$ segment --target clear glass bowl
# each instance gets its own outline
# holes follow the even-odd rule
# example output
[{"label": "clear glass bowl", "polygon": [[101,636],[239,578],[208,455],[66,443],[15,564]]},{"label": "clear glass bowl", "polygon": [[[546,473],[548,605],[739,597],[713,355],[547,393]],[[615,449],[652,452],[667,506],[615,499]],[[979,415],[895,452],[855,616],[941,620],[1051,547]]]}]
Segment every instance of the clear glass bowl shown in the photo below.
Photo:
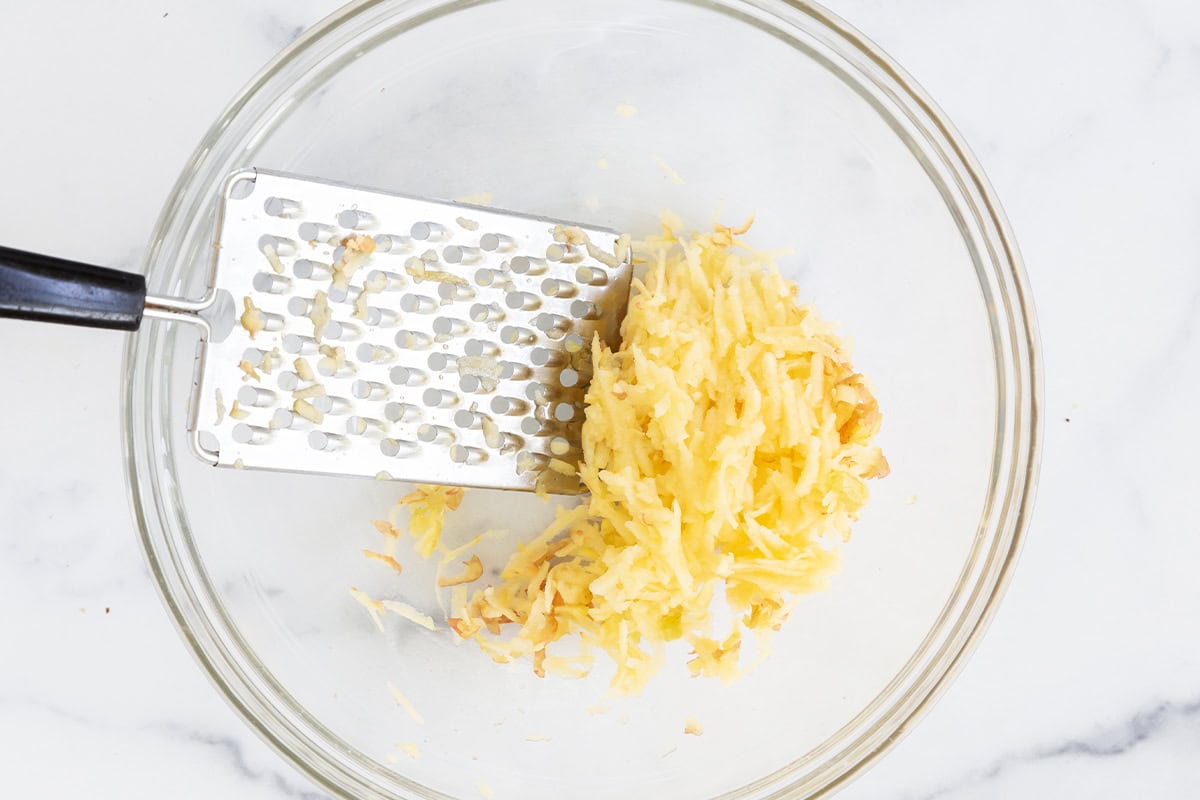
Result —
[{"label": "clear glass bowl", "polygon": [[[359,1],[325,20],[278,57],[228,108],[185,169],[164,212],[145,263],[153,292],[198,295],[209,256],[219,182],[235,168],[255,165],[445,199],[489,191],[496,205],[646,233],[664,207],[703,227],[716,211],[733,222],[756,213],[755,243],[795,249],[782,265],[827,318],[840,320],[857,345],[856,364],[874,380],[886,419],[881,439],[894,473],[878,484],[830,591],[804,599],[763,666],[733,687],[687,678],[681,662],[670,664],[638,699],[604,702],[605,675],[579,682],[535,678],[525,665],[497,666],[473,647],[395,623],[381,636],[346,591],[350,585],[431,607],[428,572],[413,560],[400,580],[360,558],[359,549],[377,543],[371,525],[408,487],[390,483],[211,469],[191,455],[184,432],[195,342],[193,332],[155,323],[130,341],[125,411],[130,486],[147,556],[170,611],[206,671],[253,728],[328,791],[352,798],[477,797],[483,781],[501,798],[800,798],[830,793],[888,748],[938,695],[984,628],[1007,581],[1030,508],[1037,462],[1039,371],[1032,305],[1015,244],[992,190],[959,136],[907,75],[861,35],[817,5],[779,0],[505,0],[497,2]],[[533,497],[476,491],[452,520],[451,538],[498,525],[527,536],[552,513]],[[393,703],[386,684],[399,686],[426,719],[418,726]],[[400,740],[419,744],[419,761],[395,751]],[[703,737],[682,734],[689,716],[705,726]]]}]

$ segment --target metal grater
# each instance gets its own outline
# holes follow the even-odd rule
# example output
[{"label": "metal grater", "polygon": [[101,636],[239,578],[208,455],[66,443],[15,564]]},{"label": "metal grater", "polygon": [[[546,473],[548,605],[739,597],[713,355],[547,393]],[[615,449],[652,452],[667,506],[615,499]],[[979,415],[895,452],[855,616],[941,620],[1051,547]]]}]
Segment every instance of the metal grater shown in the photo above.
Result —
[{"label": "metal grater", "polygon": [[[252,303],[251,327],[266,326],[253,335],[242,325],[211,325],[199,350],[189,428],[197,454],[215,465],[396,479],[465,486],[575,493],[582,487],[570,470],[578,463],[593,335],[615,348],[629,293],[632,265],[616,232],[463,204],[430,201],[254,169],[230,176],[221,201],[208,299],[182,311],[155,312],[154,299],[147,300],[147,315],[180,319],[223,302],[228,321],[230,298],[238,316]],[[331,314],[318,343],[311,314],[318,292],[325,292]],[[341,287],[334,283],[334,268],[374,247]],[[304,357],[316,380],[303,380],[295,359]],[[308,408],[294,406],[297,390],[320,416],[316,421]],[[322,350],[321,346],[344,348],[344,361]]]}]

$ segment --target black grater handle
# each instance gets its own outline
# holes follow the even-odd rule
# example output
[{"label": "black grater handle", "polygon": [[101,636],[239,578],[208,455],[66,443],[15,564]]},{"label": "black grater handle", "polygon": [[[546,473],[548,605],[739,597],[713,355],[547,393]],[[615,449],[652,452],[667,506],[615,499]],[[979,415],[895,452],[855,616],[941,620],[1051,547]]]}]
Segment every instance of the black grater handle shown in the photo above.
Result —
[{"label": "black grater handle", "polygon": [[132,331],[138,329],[143,316],[147,291],[144,276],[0,246],[0,317]]}]

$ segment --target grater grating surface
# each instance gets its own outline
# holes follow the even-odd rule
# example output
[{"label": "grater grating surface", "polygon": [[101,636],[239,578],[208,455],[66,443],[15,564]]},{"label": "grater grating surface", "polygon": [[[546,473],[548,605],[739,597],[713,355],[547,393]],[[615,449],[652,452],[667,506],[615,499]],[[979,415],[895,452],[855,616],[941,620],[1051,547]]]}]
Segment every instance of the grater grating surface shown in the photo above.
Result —
[{"label": "grater grating surface", "polygon": [[225,337],[212,337],[199,353],[191,429],[197,453],[215,465],[390,478],[451,485],[576,493],[582,486],[568,471],[578,463],[593,335],[616,348],[632,275],[627,249],[615,232],[473,206],[424,200],[259,170],[246,170],[230,177],[221,202],[212,288],[231,295],[240,315],[248,297],[264,326],[254,334],[239,324]]}]

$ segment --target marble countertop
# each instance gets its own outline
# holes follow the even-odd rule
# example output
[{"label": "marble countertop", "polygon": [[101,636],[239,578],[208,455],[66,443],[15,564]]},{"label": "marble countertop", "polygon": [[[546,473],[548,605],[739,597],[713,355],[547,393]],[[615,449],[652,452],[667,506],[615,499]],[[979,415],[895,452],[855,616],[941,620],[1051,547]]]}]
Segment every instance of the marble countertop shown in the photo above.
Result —
[{"label": "marble countertop", "polygon": [[[890,51],[935,97],[971,143],[1002,198],[1022,246],[1039,310],[1046,366],[1045,453],[1037,511],[1017,574],[996,620],[968,667],[928,717],[874,769],[839,796],[851,800],[969,800],[1016,797],[1193,798],[1200,789],[1200,524],[1191,449],[1200,444],[1194,413],[1200,375],[1200,6],[1173,0],[1108,0],[1082,5],[1068,0],[832,1],[828,4]],[[253,735],[202,676],[164,613],[132,531],[122,471],[119,414],[122,336],[5,321],[0,326],[5,365],[0,466],[0,755],[8,797],[313,799],[324,796]],[[0,242],[135,269],[163,199],[202,133],[232,95],[269,57],[338,4],[336,0],[87,3],[47,0],[7,8],[0,36]]]}]

